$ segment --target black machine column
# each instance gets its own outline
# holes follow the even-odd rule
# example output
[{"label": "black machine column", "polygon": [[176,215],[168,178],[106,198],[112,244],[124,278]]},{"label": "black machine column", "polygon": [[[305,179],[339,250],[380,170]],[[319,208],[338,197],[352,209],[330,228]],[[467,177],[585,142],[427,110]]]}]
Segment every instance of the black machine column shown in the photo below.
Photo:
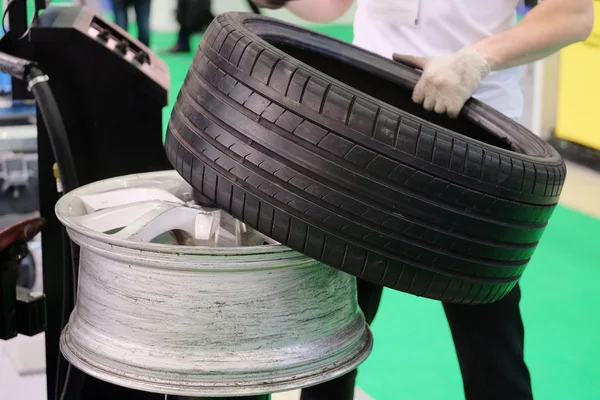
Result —
[{"label": "black machine column", "polygon": [[[65,124],[81,185],[110,177],[172,168],[166,158],[162,143],[162,108],[168,104],[169,75],[167,65],[142,44],[113,24],[83,7],[50,7],[40,15],[39,26],[31,29],[30,44],[34,60],[47,75]],[[46,350],[48,399],[55,399],[59,338],[61,327],[61,303],[63,288],[63,261],[60,224],[54,215],[54,206],[58,198],[52,170],[54,159],[46,129],[38,115],[38,140],[40,183],[40,213],[48,221],[42,235],[44,277],[44,288],[47,298],[48,328],[46,334]],[[115,398],[164,400],[164,395],[142,393],[119,387],[85,376],[80,371],[71,371],[72,390],[67,390],[66,399],[102,399]],[[61,376],[57,385],[62,386],[66,361],[63,359]]]}]

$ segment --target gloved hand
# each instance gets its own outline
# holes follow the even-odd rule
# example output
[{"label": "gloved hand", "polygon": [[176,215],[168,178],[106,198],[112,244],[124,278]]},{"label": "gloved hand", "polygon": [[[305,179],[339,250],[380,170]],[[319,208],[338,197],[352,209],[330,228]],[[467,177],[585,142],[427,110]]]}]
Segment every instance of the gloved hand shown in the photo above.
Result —
[{"label": "gloved hand", "polygon": [[262,8],[277,9],[285,6],[285,5],[289,0],[252,0],[258,7]]},{"label": "gloved hand", "polygon": [[483,56],[472,47],[466,47],[451,55],[434,57],[419,57],[396,54],[392,55],[394,60],[421,69],[423,72],[413,92],[412,100],[418,104],[422,104],[426,110],[441,114],[446,113],[452,118],[457,118],[466,101],[472,96],[479,87],[482,81],[490,72],[490,66]]}]

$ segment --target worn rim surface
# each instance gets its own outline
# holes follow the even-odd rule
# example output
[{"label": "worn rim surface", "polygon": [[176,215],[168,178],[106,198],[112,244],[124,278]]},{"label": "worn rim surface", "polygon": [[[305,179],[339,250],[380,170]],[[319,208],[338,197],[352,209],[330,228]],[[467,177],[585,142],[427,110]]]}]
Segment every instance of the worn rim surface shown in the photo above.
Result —
[{"label": "worn rim surface", "polygon": [[205,384],[197,384],[164,380],[145,380],[121,370],[112,370],[104,368],[100,365],[95,363],[74,347],[70,339],[69,325],[61,333],[60,342],[60,349],[67,361],[79,369],[98,379],[121,386],[144,391],[184,396],[207,396],[214,397],[255,395],[288,391],[316,385],[339,377],[353,370],[366,360],[372,350],[373,342],[372,334],[368,326],[365,331],[365,335],[359,348],[353,353],[347,357],[329,365],[329,368],[315,369],[308,374],[295,376],[276,382],[267,382],[260,380],[241,382],[237,385],[217,386],[212,382]]},{"label": "worn rim surface", "polygon": [[[76,367],[93,376],[115,384],[146,391],[187,396],[237,396],[271,393],[309,386],[333,379],[354,369],[369,356],[373,339],[356,302],[356,283],[353,277],[319,263],[279,244],[242,246],[263,241],[237,221],[218,216],[220,211],[201,210],[185,200],[192,189],[174,170],[109,179],[85,186],[63,196],[56,205],[56,213],[71,237],[81,248],[78,301],[68,324],[61,335],[60,348],[66,359]],[[149,241],[155,235],[171,228],[183,229],[194,245],[161,244]],[[236,235],[225,236],[226,229],[234,229]],[[121,205],[123,192],[129,197]]]}]

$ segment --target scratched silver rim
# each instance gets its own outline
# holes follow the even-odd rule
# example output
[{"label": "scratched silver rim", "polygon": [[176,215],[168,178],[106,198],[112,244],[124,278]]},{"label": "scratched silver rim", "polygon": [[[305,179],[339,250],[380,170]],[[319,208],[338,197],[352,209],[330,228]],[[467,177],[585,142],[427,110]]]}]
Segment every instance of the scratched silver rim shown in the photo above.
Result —
[{"label": "scratched silver rim", "polygon": [[79,286],[77,304],[61,337],[61,351],[74,366],[97,378],[134,389],[187,396],[239,396],[279,392],[318,384],[349,372],[367,358],[372,346],[371,334],[357,305],[355,278],[310,259],[257,233],[221,211],[199,207],[191,201],[192,189],[174,170],[114,178],[87,185],[63,196],[56,205],[56,213],[71,237],[81,248]]}]

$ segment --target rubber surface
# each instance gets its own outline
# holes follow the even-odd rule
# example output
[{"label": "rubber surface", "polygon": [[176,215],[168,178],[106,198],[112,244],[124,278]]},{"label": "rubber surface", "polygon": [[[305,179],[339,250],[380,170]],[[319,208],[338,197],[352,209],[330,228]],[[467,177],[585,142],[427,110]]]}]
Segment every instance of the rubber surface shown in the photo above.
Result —
[{"label": "rubber surface", "polygon": [[214,20],[205,35],[179,95],[168,128],[166,143],[167,155],[178,172],[202,194],[235,217],[276,240],[315,259],[369,281],[412,294],[457,303],[488,303],[502,298],[517,282],[536,248],[559,197],[566,173],[564,163],[555,150],[530,132],[481,103],[470,99],[458,121],[426,112],[410,101],[410,92],[419,76],[416,71],[333,39],[274,20],[247,14],[227,13]]}]

